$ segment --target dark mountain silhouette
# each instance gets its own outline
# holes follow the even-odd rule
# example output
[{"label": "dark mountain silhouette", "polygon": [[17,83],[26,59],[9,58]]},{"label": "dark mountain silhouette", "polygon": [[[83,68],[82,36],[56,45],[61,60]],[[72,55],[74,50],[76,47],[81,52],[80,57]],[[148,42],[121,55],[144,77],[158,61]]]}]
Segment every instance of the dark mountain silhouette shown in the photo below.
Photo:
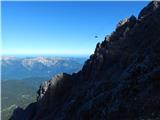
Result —
[{"label": "dark mountain silhouette", "polygon": [[24,110],[20,108],[17,108],[12,115],[11,120],[118,120],[159,120],[160,118],[160,70],[160,2],[156,1],[152,1],[142,10],[137,18],[132,16],[120,22],[119,23],[115,31],[101,43],[97,44],[95,51],[85,63],[81,71],[75,74],[70,75],[64,73],[56,76],[54,79],[47,82],[40,86],[38,93],[37,102],[31,104]]}]

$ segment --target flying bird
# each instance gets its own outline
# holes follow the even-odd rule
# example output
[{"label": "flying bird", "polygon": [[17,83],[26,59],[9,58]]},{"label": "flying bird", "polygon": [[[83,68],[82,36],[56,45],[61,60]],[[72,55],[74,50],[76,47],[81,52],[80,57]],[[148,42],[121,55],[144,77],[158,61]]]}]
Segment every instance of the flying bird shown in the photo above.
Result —
[{"label": "flying bird", "polygon": [[98,38],[97,34],[95,37],[96,38]]}]

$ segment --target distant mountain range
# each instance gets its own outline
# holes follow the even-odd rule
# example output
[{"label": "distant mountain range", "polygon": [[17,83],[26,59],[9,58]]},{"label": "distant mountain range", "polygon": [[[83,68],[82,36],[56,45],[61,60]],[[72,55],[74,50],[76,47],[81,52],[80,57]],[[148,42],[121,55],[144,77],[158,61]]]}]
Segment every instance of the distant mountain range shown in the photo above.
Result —
[{"label": "distant mountain range", "polygon": [[33,57],[21,58],[10,56],[5,56],[1,58],[1,62],[2,72],[1,74],[2,80],[9,80],[14,79],[18,80],[26,78],[35,77],[46,77],[50,78],[56,74],[63,72],[70,73],[76,72],[80,70],[81,69],[83,64],[86,59],[87,58],[81,58],[63,57]]}]

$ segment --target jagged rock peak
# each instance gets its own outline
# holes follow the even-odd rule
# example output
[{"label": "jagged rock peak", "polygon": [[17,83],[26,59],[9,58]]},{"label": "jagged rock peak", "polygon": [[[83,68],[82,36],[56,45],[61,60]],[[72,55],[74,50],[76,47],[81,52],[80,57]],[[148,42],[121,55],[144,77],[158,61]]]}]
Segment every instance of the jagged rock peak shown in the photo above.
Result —
[{"label": "jagged rock peak", "polygon": [[57,86],[57,85],[62,79],[67,77],[71,75],[65,73],[61,73],[56,75],[55,75],[52,79],[48,81],[44,81],[40,86],[39,90],[37,92],[38,95],[37,98],[38,101],[42,100],[48,89],[52,88],[56,86]]},{"label": "jagged rock peak", "polygon": [[131,22],[129,23],[134,22],[132,23],[136,22],[137,18],[133,15],[132,16],[123,20],[122,20],[118,23],[116,28],[118,28],[124,25],[126,25],[124,24]]},{"label": "jagged rock peak", "polygon": [[147,16],[152,14],[156,9],[160,9],[160,1],[155,0],[151,2],[147,5],[147,6],[142,9],[138,17],[138,19],[141,19]]}]

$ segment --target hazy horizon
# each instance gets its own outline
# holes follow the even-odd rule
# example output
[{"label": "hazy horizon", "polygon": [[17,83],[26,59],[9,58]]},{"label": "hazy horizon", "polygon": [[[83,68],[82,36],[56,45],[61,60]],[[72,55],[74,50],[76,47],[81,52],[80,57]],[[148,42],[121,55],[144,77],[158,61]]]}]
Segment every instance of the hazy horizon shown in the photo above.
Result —
[{"label": "hazy horizon", "polygon": [[3,54],[0,56],[5,57],[11,57],[9,56],[13,57],[11,56],[20,58],[27,57],[70,57],[81,58],[85,57],[83,58],[87,58],[91,55],[87,54],[86,55],[84,54]]}]

